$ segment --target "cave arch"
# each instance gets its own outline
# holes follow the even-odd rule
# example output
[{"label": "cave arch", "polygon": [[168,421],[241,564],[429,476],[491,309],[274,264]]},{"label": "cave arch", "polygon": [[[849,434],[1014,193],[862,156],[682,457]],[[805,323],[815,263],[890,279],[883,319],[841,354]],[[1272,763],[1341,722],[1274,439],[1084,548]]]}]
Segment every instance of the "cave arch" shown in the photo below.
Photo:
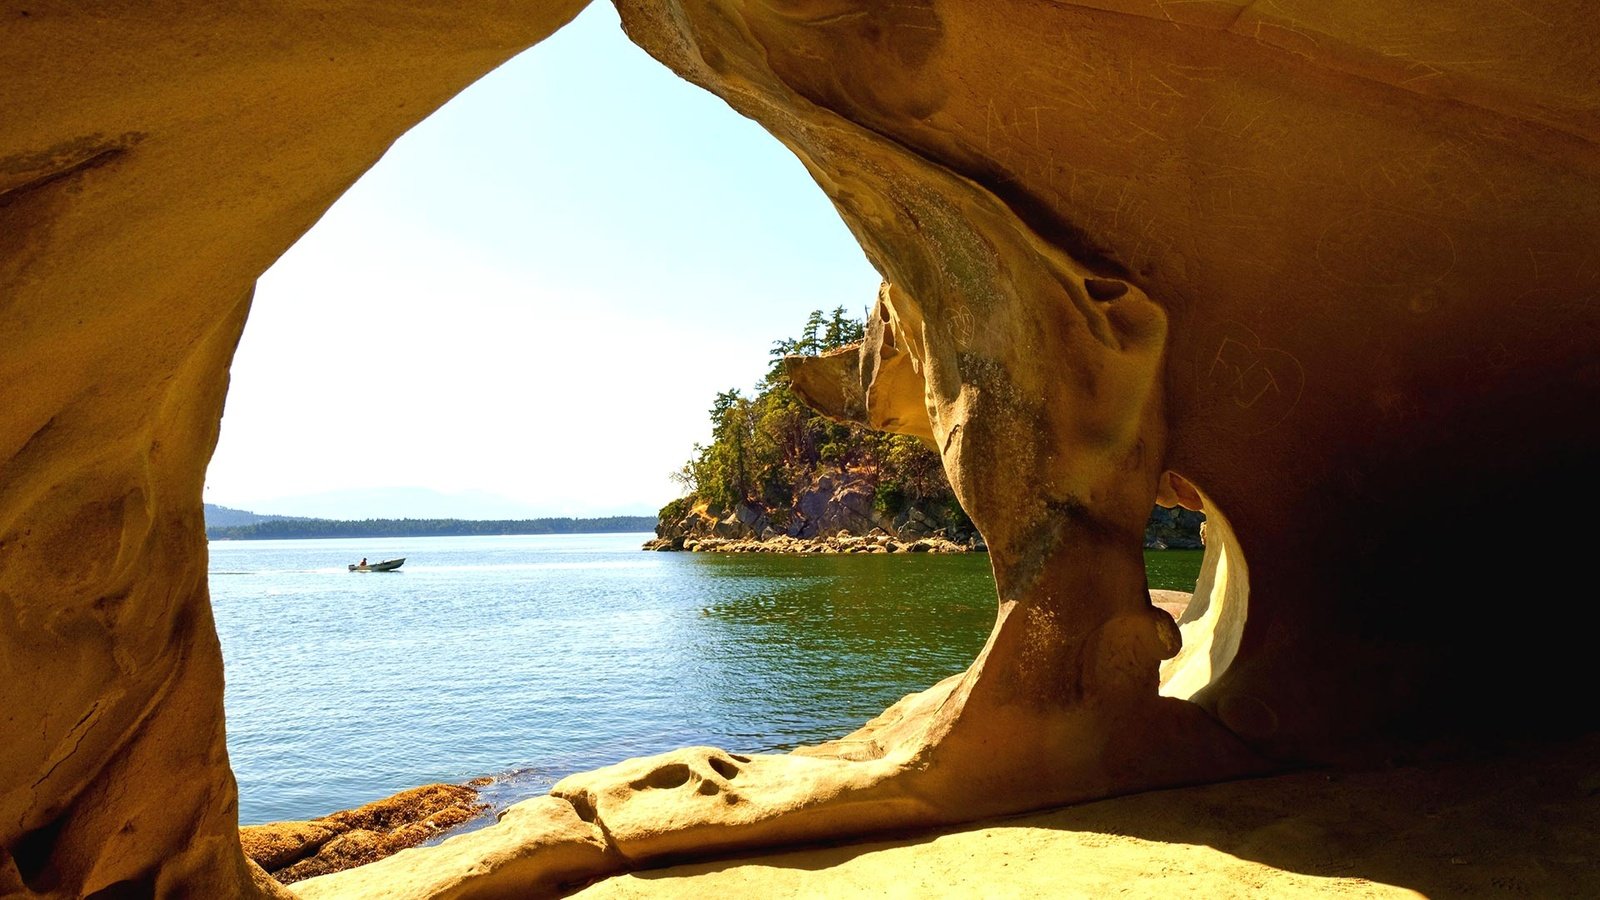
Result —
[{"label": "cave arch", "polygon": [[[859,759],[755,759],[729,779],[703,748],[678,761],[722,798],[732,782],[755,801],[707,832],[650,830],[681,798],[620,790],[649,771],[594,772],[516,818],[546,820],[566,872],[603,870],[694,848],[727,848],[1011,810],[1046,775],[1045,803],[1249,771],[1258,751],[1296,760],[1468,721],[1527,722],[1530,692],[1583,713],[1581,604],[1559,576],[1560,529],[1536,505],[1587,481],[1600,432],[1600,374],[1595,367],[1600,167],[1591,12],[1578,0],[1550,0],[1534,16],[1468,8],[1363,18],[1380,7],[1317,4],[905,3],[885,23],[812,5],[622,0],[629,35],[671,67],[767,125],[809,166],[920,323],[932,424],[991,548],[1010,555],[997,639],[1009,677],[956,681],[875,723]],[[583,4],[550,2],[477,7],[297,4],[203,16],[186,7],[18,10],[0,36],[12,77],[0,111],[0,384],[11,407],[0,425],[1,707],[27,716],[0,762],[0,891],[28,896],[134,889],[219,896],[249,894],[222,734],[220,661],[206,600],[199,490],[253,281],[405,128],[496,64],[555,30]],[[1155,697],[1156,669],[1172,638],[1138,593],[1129,522],[1146,514],[1162,467],[1194,472],[1251,550],[1251,612],[1234,661],[1201,697],[1242,726],[1226,732],[1188,703]],[[1481,508],[1511,521],[1494,562],[1514,591],[1466,612],[1414,604],[1453,542],[1437,528]],[[958,727],[1017,748],[1026,771],[996,767],[980,741],[941,741]],[[1031,719],[1050,683],[1106,700]],[[1029,491],[980,465],[998,447]],[[1076,551],[1105,548],[1101,568],[1055,566]],[[1071,673],[1051,654],[1059,632],[1083,655]],[[766,776],[810,789],[788,794],[750,792]],[[818,786],[860,800],[839,817]],[[1075,598],[1091,616],[1060,615]]]},{"label": "cave arch", "polygon": [[1227,518],[1203,492],[1197,490],[1200,506],[1208,515],[1204,525],[1205,551],[1193,598],[1177,621],[1182,637],[1182,647],[1176,655],[1162,663],[1160,693],[1164,696],[1190,700],[1222,677],[1237,655],[1248,616],[1249,602],[1249,568],[1237,536]]}]

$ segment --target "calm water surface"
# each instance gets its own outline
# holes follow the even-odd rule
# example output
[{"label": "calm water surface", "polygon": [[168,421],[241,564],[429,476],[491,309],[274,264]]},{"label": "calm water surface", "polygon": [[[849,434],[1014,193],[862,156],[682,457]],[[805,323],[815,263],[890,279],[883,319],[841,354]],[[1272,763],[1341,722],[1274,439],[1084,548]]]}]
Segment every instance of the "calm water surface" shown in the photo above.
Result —
[{"label": "calm water surface", "polygon": [[[537,795],[564,774],[685,745],[714,744],[736,752],[778,750],[842,735],[903,696],[964,668],[981,647],[993,620],[995,598],[987,555],[867,555],[831,556],[730,555],[639,552],[645,534],[220,542],[210,546],[211,593],[225,660],[228,741],[245,823],[307,818],[347,808],[420,784],[497,775],[489,797],[496,805]],[[1152,586],[1192,589],[1199,552],[1150,553]],[[396,573],[348,573],[344,566],[361,558],[409,558]]]}]

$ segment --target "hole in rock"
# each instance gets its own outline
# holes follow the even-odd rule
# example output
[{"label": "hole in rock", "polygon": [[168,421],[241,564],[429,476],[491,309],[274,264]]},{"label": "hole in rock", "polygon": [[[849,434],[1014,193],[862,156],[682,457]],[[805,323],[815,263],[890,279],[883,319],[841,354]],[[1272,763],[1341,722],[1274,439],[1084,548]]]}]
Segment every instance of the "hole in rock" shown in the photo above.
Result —
[{"label": "hole in rock", "polygon": [[64,814],[55,820],[18,838],[13,847],[13,857],[16,869],[25,886],[36,892],[48,893],[55,883],[54,871],[50,865],[54,848],[68,817]]},{"label": "hole in rock", "polygon": [[[1146,563],[1153,603],[1174,614],[1182,635],[1182,649],[1161,665],[1161,695],[1187,700],[1220,677],[1236,655],[1248,612],[1249,576],[1243,553],[1227,517],[1201,489],[1180,475],[1170,472],[1163,474],[1158,499],[1163,505],[1154,510],[1147,543],[1152,542],[1151,534],[1161,534],[1157,522],[1187,523],[1186,533],[1198,532],[1204,550],[1146,550]],[[1163,588],[1168,584],[1180,584],[1191,577],[1189,596],[1183,598],[1181,588]],[[1180,569],[1177,559],[1163,559],[1162,554],[1187,553]]]},{"label": "hole in rock", "polygon": [[[526,519],[619,511],[652,514],[675,490],[663,477],[704,434],[711,398],[766,371],[770,346],[816,307],[862,308],[876,295],[879,280],[828,201],[788,150],[712,96],[684,83],[621,38],[611,7],[598,3],[553,38],[487,77],[410,132],[261,281],[234,367],[221,440],[208,477],[208,499],[270,515],[331,519]],[[509,538],[425,537],[213,542],[211,592],[225,659],[229,740],[244,824],[312,819],[425,784],[497,773],[484,798],[498,806],[540,794],[567,773],[694,744],[777,751],[844,735],[899,700],[967,667],[994,624],[994,584],[985,556],[761,560],[639,552],[642,535],[604,552],[577,540],[537,553]],[[1152,590],[1193,593],[1202,554],[1174,539],[1184,522],[1159,522],[1146,567]],[[346,573],[347,562],[405,556],[409,561],[393,575]],[[691,780],[688,766],[670,765],[641,780],[640,787],[675,788]],[[728,780],[741,770],[719,756],[708,764]],[[1109,280],[1091,291],[1117,296],[1127,285]],[[1163,603],[1181,616],[1211,605]],[[593,821],[593,804],[577,798],[578,816]]]},{"label": "hole in rock", "polygon": [[1085,282],[1086,291],[1093,300],[1104,302],[1108,302],[1124,296],[1128,290],[1128,285],[1123,281],[1111,279],[1088,278]]},{"label": "hole in rock", "polygon": [[690,780],[692,772],[687,764],[673,763],[656,768],[643,778],[633,781],[629,785],[635,789],[654,788],[652,789],[668,789],[681,786]]},{"label": "hole in rock", "polygon": [[[510,536],[490,526],[480,535],[367,536],[347,524],[372,519],[503,521],[633,514],[650,518],[680,490],[668,477],[710,433],[707,411],[719,393],[760,383],[774,339],[793,336],[813,309],[865,312],[881,281],[827,198],[788,149],[711,94],[684,82],[625,39],[610,4],[594,4],[561,32],[482,79],[403,136],[260,281],[233,365],[223,429],[207,478],[207,501],[257,515],[239,523],[280,540],[212,540],[210,590],[225,662],[228,743],[243,825],[304,820],[354,808],[420,785],[494,776],[480,796],[497,808],[543,793],[564,775],[690,745],[773,751],[837,736],[971,661],[993,612],[986,560],[930,563],[960,570],[938,576],[951,604],[926,613],[906,601],[918,591],[865,561],[767,561],[762,571],[696,555],[641,552],[647,534]],[[962,619],[970,606],[972,640],[944,647],[949,635],[905,623],[914,616]],[[347,563],[407,557],[396,573],[348,573]],[[864,650],[885,647],[914,661],[887,666]],[[847,565],[874,571],[856,588],[843,588]],[[337,521],[310,538],[292,518]],[[685,771],[651,782],[684,784]]]},{"label": "hole in rock", "polygon": [[1204,551],[1202,535],[1206,522],[1202,513],[1156,507],[1152,512],[1146,528],[1144,557],[1147,583],[1153,603],[1177,619],[1181,618],[1192,601],[1203,565]]},{"label": "hole in rock", "polygon": [[1147,583],[1153,604],[1170,614],[1174,620],[1181,620],[1193,599],[1202,568],[1204,543],[1206,532],[1206,515],[1201,498],[1187,481],[1170,472],[1163,475],[1157,501],[1147,521],[1144,536],[1144,557]]}]

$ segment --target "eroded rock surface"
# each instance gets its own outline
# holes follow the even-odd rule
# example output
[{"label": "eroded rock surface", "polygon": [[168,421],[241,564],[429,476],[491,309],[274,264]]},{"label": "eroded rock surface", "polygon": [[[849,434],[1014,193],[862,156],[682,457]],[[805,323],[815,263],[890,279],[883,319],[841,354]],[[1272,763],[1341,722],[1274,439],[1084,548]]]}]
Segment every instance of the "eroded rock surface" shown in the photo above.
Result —
[{"label": "eroded rock surface", "polygon": [[1600,806],[1588,795],[1600,766],[1600,741],[1528,749],[1506,756],[1430,762],[1393,762],[1369,771],[1304,773],[1140,794],[907,838],[749,855],[613,877],[572,896],[579,900],[733,897],[1125,897],[1145,900],[1185,895],[1220,900],[1302,898],[1571,897],[1592,894],[1593,872],[1600,863]]},{"label": "eroded rock surface", "polygon": [[405,130],[486,71],[555,30],[583,5],[577,0],[485,4],[413,3],[400,6],[294,1],[245,7],[163,2],[140,4],[12,3],[0,14],[0,356],[0,769],[0,896],[247,896],[255,884],[238,843],[236,791],[224,744],[222,666],[208,602],[201,492],[223,405],[229,363],[248,310],[254,281]]},{"label": "eroded rock surface", "polygon": [[[766,125],[807,163],[889,282],[858,360],[819,375],[812,400],[856,421],[934,438],[966,506],[993,550],[1006,618],[1049,593],[1071,606],[1037,615],[1087,631],[1136,608],[1127,540],[1136,501],[1155,496],[1164,473],[1178,472],[1228,515],[1251,561],[1252,601],[1235,660],[1195,698],[1260,753],[1323,759],[1403,732],[1528,726],[1519,691],[1578,683],[1583,639],[1549,633],[1542,615],[1439,616],[1427,573],[1448,571],[1458,556],[1448,523],[1491,508],[1519,523],[1485,563],[1570,614],[1558,585],[1560,534],[1535,501],[1583,478],[1581,458],[1596,446],[1596,421],[1574,422],[1561,411],[1596,399],[1596,47],[1573,33],[1586,14],[1580,3],[1547,3],[1516,17],[1474,9],[1422,14],[1390,5],[1063,3],[733,4],[623,2],[631,35],[665,62]],[[1096,564],[1091,600],[1064,601],[1058,572]],[[1005,646],[1003,622],[987,663]]]},{"label": "eroded rock surface", "polygon": [[[1588,483],[1600,428],[1600,51],[1588,3],[1572,0],[1428,7],[1392,3],[955,0],[619,0],[629,36],[667,65],[765,126],[807,165],[887,281],[867,344],[817,377],[812,401],[867,424],[931,439],[991,552],[1000,594],[996,630],[970,670],[899,703],[846,739],[791,754],[746,758],[698,747],[572,777],[487,830],[304,885],[305,896],[458,896],[525,892],[665,858],[951,822],[1370,751],[1410,740],[1592,728],[1588,631],[1548,502]],[[237,896],[256,884],[240,850],[222,732],[220,663],[206,601],[199,490],[252,280],[408,125],[496,63],[557,27],[580,3],[383,7],[293,4],[221,12],[174,6],[13,9],[0,36],[9,76],[0,112],[0,462],[0,698],[11,740],[0,757],[0,894]],[[1139,534],[1157,496],[1208,513],[1208,568],[1180,626],[1145,593]],[[1463,615],[1447,584],[1465,566],[1474,584],[1508,584]],[[1494,541],[1463,562],[1452,523],[1483,516]]]},{"label": "eroded rock surface", "polygon": [[[742,759],[696,747],[569,778],[555,788],[633,864],[714,851],[921,826],[1346,756],[1413,738],[1527,728],[1522,691],[1575,695],[1584,639],[1512,611],[1458,617],[1430,608],[1428,578],[1457,558],[1434,521],[1489,505],[1536,524],[1505,539],[1499,570],[1559,607],[1555,560],[1529,498],[1581,477],[1581,456],[1597,447],[1596,422],[1573,423],[1561,410],[1596,401],[1597,168],[1593,45],[1575,37],[1581,5],[1553,2],[1522,18],[1414,13],[1388,6],[1102,3],[738,3],[623,0],[629,35],[664,62],[766,126],[807,164],[887,280],[864,345],[797,371],[797,390],[833,416],[931,439],[991,551],[1000,593],[998,625],[969,671],[903,701],[850,737],[792,754]],[[1180,626],[1145,593],[1139,534],[1156,498],[1208,513],[1208,565]]]},{"label": "eroded rock surface", "polygon": [[346,898],[381,897],[391,900],[457,900],[461,898],[556,896],[562,887],[622,869],[624,864],[600,827],[582,818],[570,803],[549,796],[519,803],[505,810],[496,826],[453,837],[434,847],[404,851],[375,864],[297,883],[292,890],[304,900],[342,900]]}]

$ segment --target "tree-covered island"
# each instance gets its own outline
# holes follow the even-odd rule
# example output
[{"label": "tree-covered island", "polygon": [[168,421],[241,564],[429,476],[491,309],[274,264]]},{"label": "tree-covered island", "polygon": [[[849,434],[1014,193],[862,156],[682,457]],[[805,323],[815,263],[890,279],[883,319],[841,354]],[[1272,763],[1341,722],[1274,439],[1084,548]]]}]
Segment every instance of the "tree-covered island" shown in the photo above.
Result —
[{"label": "tree-covered island", "polygon": [[[794,392],[782,362],[787,355],[815,356],[860,342],[865,324],[839,307],[830,314],[813,310],[797,337],[773,341],[769,367],[750,396],[735,388],[718,394],[710,410],[712,442],[694,447],[693,455],[673,476],[686,493],[661,509],[651,550],[758,550],[790,552],[984,549],[981,538],[955,498],[937,452],[914,437],[877,432],[832,421],[808,409]],[[1145,535],[1149,547],[1198,547],[1203,514],[1155,508]]]}]

